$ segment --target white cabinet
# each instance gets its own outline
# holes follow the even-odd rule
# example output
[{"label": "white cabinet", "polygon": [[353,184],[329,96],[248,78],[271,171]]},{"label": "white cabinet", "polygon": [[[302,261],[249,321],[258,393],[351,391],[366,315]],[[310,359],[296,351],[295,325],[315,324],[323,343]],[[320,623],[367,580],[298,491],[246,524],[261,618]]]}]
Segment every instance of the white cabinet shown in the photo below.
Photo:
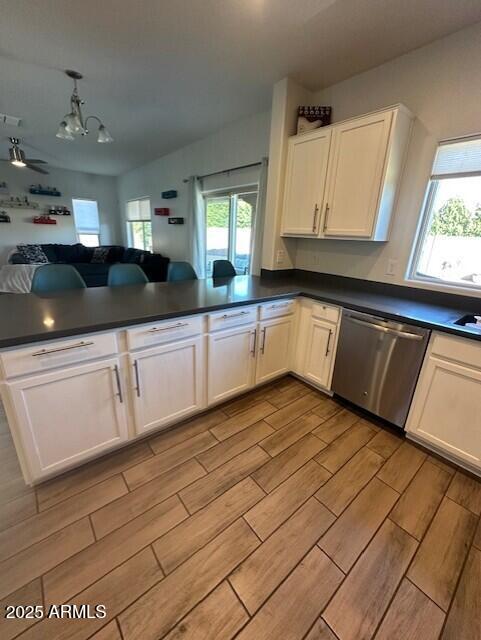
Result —
[{"label": "white cabinet", "polygon": [[282,233],[286,235],[307,236],[316,236],[319,230],[320,216],[323,205],[330,143],[331,137],[331,131],[318,132],[313,136],[309,134],[289,139],[282,225]]},{"label": "white cabinet", "polygon": [[274,320],[261,322],[259,326],[259,341],[256,368],[256,383],[260,384],[290,371],[290,355],[293,332],[293,319],[289,316]]},{"label": "white cabinet", "polygon": [[451,456],[460,463],[479,471],[481,467],[481,344],[458,337],[434,334],[429,345],[412,404],[406,427],[409,436]]},{"label": "white cabinet", "polygon": [[88,364],[79,365],[29,377],[6,385],[7,395],[16,418],[12,426],[16,442],[20,441],[30,480],[36,480],[58,472],[125,442],[128,437],[124,390],[121,386],[119,358],[111,358]]},{"label": "white cabinet", "polygon": [[329,388],[331,382],[334,359],[335,349],[337,341],[337,326],[327,321],[312,317],[309,323],[304,364],[304,369],[303,374],[306,379],[324,388]]},{"label": "white cabinet", "polygon": [[254,382],[257,330],[255,325],[251,324],[237,327],[229,330],[219,331],[208,336],[208,404],[217,403],[229,397],[246,391],[253,386]]},{"label": "white cabinet", "polygon": [[203,335],[193,338],[143,350],[129,356],[133,386],[132,392],[136,433],[141,434],[176,421],[205,407],[204,377],[204,340]]},{"label": "white cabinet", "polygon": [[339,123],[307,134],[292,137],[289,141],[286,171],[282,234],[294,236],[313,236],[326,239],[331,238],[384,241],[388,238],[391,215],[394,207],[412,122],[412,116],[404,106],[398,106]]},{"label": "white cabinet", "polygon": [[373,232],[378,202],[382,185],[393,113],[388,111],[344,123],[334,128],[329,170],[329,182],[323,227],[323,236],[370,238]]}]

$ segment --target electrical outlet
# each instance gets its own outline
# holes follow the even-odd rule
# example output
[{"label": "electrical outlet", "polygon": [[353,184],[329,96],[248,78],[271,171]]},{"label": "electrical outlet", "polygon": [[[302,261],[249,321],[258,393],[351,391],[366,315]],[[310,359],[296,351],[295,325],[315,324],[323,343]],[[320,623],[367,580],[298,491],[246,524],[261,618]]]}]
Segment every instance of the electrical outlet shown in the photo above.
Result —
[{"label": "electrical outlet", "polygon": [[285,251],[283,250],[278,250],[276,254],[276,264],[283,264],[285,257]]},{"label": "electrical outlet", "polygon": [[397,259],[389,258],[388,261],[387,265],[386,274],[392,276],[396,275],[397,265],[398,265],[398,261]]}]

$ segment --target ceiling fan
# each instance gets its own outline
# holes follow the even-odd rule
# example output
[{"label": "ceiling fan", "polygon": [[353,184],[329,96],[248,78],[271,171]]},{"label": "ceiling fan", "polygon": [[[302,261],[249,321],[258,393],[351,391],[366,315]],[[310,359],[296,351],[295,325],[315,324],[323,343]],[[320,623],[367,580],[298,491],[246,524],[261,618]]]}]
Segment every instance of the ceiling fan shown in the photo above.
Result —
[{"label": "ceiling fan", "polygon": [[26,167],[39,173],[48,175],[49,172],[42,168],[35,165],[40,164],[47,164],[47,162],[39,159],[35,159],[27,158],[23,150],[19,148],[20,138],[10,137],[9,139],[12,145],[9,149],[9,160],[2,159],[1,162],[8,162],[17,167],[21,168]]}]

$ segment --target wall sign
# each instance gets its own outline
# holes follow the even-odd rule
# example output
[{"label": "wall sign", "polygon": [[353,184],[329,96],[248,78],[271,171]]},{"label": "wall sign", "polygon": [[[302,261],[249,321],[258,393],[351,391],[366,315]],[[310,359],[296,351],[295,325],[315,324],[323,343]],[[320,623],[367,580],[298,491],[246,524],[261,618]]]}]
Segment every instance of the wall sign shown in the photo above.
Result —
[{"label": "wall sign", "polygon": [[161,193],[161,197],[164,199],[171,199],[176,198],[178,194],[177,190],[168,190]]},{"label": "wall sign", "polygon": [[172,217],[168,219],[168,224],[184,225],[184,218],[182,217]]},{"label": "wall sign", "polygon": [[166,207],[156,207],[158,208],[154,208],[154,214],[158,216],[169,216],[170,214],[170,209]]}]

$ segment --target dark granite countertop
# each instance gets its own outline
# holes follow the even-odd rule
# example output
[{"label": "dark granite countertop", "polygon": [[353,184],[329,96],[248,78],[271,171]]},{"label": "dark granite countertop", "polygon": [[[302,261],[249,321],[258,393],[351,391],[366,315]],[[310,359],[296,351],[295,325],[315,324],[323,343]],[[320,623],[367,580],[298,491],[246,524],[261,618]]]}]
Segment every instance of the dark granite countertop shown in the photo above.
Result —
[{"label": "dark granite countertop", "polygon": [[481,312],[481,299],[443,294],[433,294],[421,290],[321,274],[293,271],[276,277],[257,277],[241,276],[216,282],[211,279],[170,283],[157,283],[113,288],[105,287],[58,293],[43,297],[33,294],[9,294],[0,296],[0,348],[105,330],[235,306],[261,302],[294,295],[301,295],[360,311],[367,312],[433,329],[444,331],[476,340],[481,340],[481,333],[453,323],[464,314]]}]

